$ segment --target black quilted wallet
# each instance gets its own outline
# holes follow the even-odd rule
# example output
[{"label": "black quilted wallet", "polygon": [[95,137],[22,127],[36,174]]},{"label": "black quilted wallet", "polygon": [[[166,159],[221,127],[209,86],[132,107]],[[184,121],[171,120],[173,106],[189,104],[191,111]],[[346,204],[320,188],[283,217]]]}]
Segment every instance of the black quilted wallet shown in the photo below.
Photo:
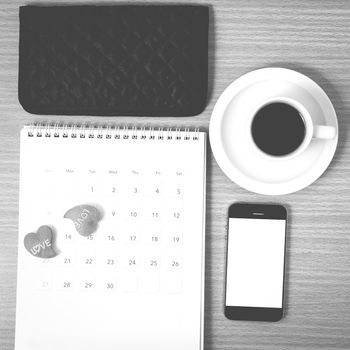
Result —
[{"label": "black quilted wallet", "polygon": [[205,107],[207,95],[208,65],[208,6],[141,5],[120,5],[116,6],[20,6],[19,86],[19,100],[24,109],[35,114],[153,116],[189,116],[199,114]]}]

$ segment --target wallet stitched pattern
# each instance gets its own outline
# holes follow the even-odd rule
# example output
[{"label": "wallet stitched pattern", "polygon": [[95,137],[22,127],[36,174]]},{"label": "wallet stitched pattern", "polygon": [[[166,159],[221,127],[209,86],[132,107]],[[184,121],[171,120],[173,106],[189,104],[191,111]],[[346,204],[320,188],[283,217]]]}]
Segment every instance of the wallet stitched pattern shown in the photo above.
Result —
[{"label": "wallet stitched pattern", "polygon": [[196,115],[205,108],[207,95],[208,65],[208,6],[138,5],[118,5],[116,6],[24,6],[20,8],[19,85],[19,100],[24,109],[31,113],[42,114],[85,115],[186,116]]}]

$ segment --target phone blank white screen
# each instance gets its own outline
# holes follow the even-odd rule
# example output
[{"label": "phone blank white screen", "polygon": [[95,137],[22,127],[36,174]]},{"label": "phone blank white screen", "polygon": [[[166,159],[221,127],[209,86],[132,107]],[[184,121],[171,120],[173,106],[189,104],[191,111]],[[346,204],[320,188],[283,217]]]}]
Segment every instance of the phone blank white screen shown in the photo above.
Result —
[{"label": "phone blank white screen", "polygon": [[229,218],[229,226],[227,268],[226,297],[226,306],[233,306],[278,308],[282,308],[283,288],[284,258],[285,232],[285,220],[265,219]]}]

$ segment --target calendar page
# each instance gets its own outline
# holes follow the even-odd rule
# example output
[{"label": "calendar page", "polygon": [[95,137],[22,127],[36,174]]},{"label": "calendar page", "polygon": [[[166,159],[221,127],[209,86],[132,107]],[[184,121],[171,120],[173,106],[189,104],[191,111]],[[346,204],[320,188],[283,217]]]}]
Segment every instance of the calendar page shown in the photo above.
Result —
[{"label": "calendar page", "polygon": [[198,132],[192,132],[116,129],[110,130],[82,129],[78,132],[73,128],[24,127],[21,134],[20,203],[16,331],[16,350],[117,350],[149,349],[154,350],[201,350],[203,336],[205,205],[206,134]]}]

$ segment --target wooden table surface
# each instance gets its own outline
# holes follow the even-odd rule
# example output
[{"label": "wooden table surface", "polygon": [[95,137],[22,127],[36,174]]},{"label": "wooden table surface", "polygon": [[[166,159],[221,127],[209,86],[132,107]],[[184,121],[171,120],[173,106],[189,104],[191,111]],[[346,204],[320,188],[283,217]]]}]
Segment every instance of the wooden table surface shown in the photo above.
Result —
[{"label": "wooden table surface", "polygon": [[[201,115],[185,119],[165,118],[143,118],[43,117],[39,119],[25,112],[17,101],[18,49],[18,7],[25,3],[17,0],[0,0],[0,252],[0,350],[13,350],[15,327],[19,154],[19,131],[24,124],[36,121],[92,121],[129,123],[166,126],[199,127],[207,131],[212,109],[216,100],[227,85],[242,74],[258,68],[276,66],[294,69],[311,77],[326,91],[333,103],[339,119],[340,135],[338,148],[330,167],[319,180],[307,188],[295,194],[272,197],[257,195],[242,189],[232,182],[221,172],[209,148],[207,176],[206,276],[205,327],[205,349],[350,349],[350,114],[350,1],[318,1],[224,0],[200,1],[210,4],[209,96],[207,108]],[[290,222],[287,235],[286,312],[284,319],[278,323],[241,322],[226,320],[223,314],[225,239],[225,228],[228,206],[234,201],[263,202],[274,202],[283,204],[288,208]]]}]

